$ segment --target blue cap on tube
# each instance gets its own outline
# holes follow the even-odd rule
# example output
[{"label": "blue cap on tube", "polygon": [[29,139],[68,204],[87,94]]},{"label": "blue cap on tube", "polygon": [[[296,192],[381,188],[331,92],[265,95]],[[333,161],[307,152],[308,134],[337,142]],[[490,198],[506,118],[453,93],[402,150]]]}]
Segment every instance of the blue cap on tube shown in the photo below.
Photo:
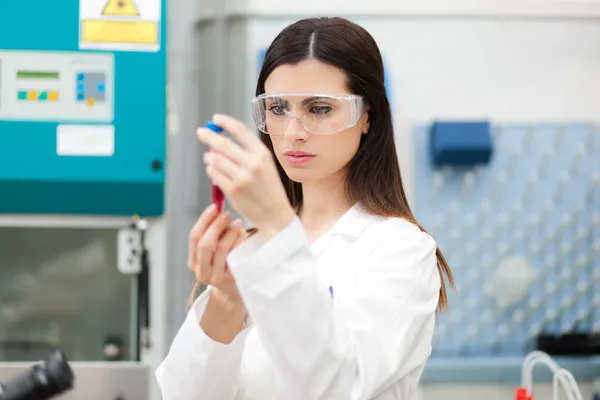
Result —
[{"label": "blue cap on tube", "polygon": [[223,128],[222,128],[214,123],[213,121],[209,121],[206,123],[206,127],[216,133],[220,133],[223,132]]}]

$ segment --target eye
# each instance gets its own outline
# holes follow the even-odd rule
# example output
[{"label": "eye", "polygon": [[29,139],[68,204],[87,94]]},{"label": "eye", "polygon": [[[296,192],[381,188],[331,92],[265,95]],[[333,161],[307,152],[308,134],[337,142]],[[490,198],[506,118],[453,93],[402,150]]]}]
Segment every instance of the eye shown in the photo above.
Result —
[{"label": "eye", "polygon": [[284,115],[285,113],[285,109],[282,105],[278,104],[274,104],[269,107],[269,111],[274,114],[277,115]]},{"label": "eye", "polygon": [[332,109],[332,107],[328,106],[312,106],[310,107],[310,111],[312,114],[319,115],[327,115]]}]

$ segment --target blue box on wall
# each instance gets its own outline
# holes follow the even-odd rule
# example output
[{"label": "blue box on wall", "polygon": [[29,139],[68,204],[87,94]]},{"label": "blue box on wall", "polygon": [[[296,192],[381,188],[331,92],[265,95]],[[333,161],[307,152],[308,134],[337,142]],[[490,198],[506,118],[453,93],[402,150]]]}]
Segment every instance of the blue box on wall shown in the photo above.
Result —
[{"label": "blue box on wall", "polygon": [[487,164],[491,159],[493,147],[490,124],[486,121],[476,122],[436,122],[432,124],[430,131],[430,154],[433,165],[438,167],[443,165],[464,166],[470,166],[478,164]]}]

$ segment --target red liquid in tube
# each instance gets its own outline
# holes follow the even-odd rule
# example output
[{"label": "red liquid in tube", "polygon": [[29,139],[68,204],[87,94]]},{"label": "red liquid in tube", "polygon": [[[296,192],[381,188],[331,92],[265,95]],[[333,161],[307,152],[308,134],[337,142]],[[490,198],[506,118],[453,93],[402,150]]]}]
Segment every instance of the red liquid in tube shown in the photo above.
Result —
[{"label": "red liquid in tube", "polygon": [[212,201],[216,206],[218,211],[221,212],[223,209],[225,197],[222,191],[217,185],[213,184],[212,187]]}]

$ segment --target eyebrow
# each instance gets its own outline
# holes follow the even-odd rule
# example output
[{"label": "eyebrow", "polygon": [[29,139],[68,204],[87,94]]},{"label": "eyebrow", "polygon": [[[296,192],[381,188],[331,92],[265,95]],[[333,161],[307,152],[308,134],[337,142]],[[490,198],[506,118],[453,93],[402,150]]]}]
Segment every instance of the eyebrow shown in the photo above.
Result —
[{"label": "eyebrow", "polygon": [[[302,100],[301,105],[305,105],[314,101],[323,100],[323,99],[327,99],[329,97],[319,96],[312,96]],[[281,97],[274,97],[273,100],[277,102],[279,102],[283,104],[289,104],[289,102],[285,99]]]},{"label": "eyebrow", "polygon": [[314,96],[307,98],[303,100],[301,104],[304,105],[305,105],[311,102],[325,99],[327,97],[319,96]]}]

